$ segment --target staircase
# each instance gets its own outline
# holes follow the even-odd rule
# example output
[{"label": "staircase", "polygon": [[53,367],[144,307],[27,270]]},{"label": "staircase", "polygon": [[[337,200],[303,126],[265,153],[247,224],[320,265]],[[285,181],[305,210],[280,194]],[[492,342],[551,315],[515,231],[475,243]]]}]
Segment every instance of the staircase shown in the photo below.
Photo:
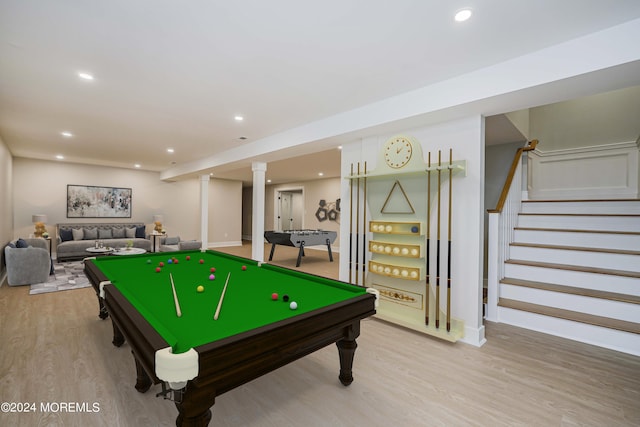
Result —
[{"label": "staircase", "polygon": [[571,339],[633,354],[640,355],[640,200],[587,200],[583,201],[522,201],[522,209],[518,215],[508,258],[504,263],[504,276],[499,282],[497,317],[499,321]]}]

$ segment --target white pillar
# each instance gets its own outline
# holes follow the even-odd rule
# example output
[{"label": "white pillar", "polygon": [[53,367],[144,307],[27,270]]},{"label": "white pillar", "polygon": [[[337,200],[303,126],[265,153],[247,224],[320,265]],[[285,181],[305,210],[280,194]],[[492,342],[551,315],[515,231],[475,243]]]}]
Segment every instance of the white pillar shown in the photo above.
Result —
[{"label": "white pillar", "polygon": [[260,262],[264,262],[264,235],[265,201],[265,175],[267,167],[265,162],[252,162],[253,180],[253,184],[252,199],[253,203],[252,222],[252,259]]},{"label": "white pillar", "polygon": [[200,208],[201,212],[200,219],[200,237],[202,244],[202,249],[204,250],[208,248],[208,203],[209,181],[210,179],[208,174],[200,175]]}]

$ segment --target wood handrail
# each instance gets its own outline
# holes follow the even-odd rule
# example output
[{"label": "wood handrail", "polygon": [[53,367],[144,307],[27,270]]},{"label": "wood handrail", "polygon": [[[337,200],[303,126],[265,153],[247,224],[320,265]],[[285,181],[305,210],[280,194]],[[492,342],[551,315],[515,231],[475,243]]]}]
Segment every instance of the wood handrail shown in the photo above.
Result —
[{"label": "wood handrail", "polygon": [[525,146],[518,149],[515,155],[499,199],[495,209],[490,209],[486,211],[489,213],[501,213],[514,177],[517,167],[521,159],[523,152],[534,150],[538,144],[538,140],[535,139],[528,142]]}]

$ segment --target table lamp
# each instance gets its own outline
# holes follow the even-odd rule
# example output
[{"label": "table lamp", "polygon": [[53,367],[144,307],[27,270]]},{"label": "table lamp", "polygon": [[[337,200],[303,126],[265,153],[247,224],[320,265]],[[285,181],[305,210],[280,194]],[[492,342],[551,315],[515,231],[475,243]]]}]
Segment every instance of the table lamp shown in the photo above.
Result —
[{"label": "table lamp", "polygon": [[43,237],[43,234],[48,232],[47,231],[45,225],[45,224],[48,220],[47,216],[43,214],[36,214],[32,215],[32,221],[35,225],[35,229],[34,236],[37,237]]},{"label": "table lamp", "polygon": [[154,224],[155,226],[154,231],[158,233],[162,233],[162,226],[163,216],[161,215],[155,215],[153,216]]}]

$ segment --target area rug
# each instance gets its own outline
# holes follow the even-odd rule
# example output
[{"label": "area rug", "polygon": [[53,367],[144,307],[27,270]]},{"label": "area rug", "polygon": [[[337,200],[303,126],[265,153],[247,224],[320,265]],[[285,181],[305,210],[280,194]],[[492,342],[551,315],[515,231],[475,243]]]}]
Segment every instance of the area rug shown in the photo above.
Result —
[{"label": "area rug", "polygon": [[30,295],[84,288],[91,286],[90,282],[84,273],[84,266],[83,261],[72,261],[63,263],[54,263],[54,274],[50,275],[48,281],[43,283],[32,284],[30,288]]}]

